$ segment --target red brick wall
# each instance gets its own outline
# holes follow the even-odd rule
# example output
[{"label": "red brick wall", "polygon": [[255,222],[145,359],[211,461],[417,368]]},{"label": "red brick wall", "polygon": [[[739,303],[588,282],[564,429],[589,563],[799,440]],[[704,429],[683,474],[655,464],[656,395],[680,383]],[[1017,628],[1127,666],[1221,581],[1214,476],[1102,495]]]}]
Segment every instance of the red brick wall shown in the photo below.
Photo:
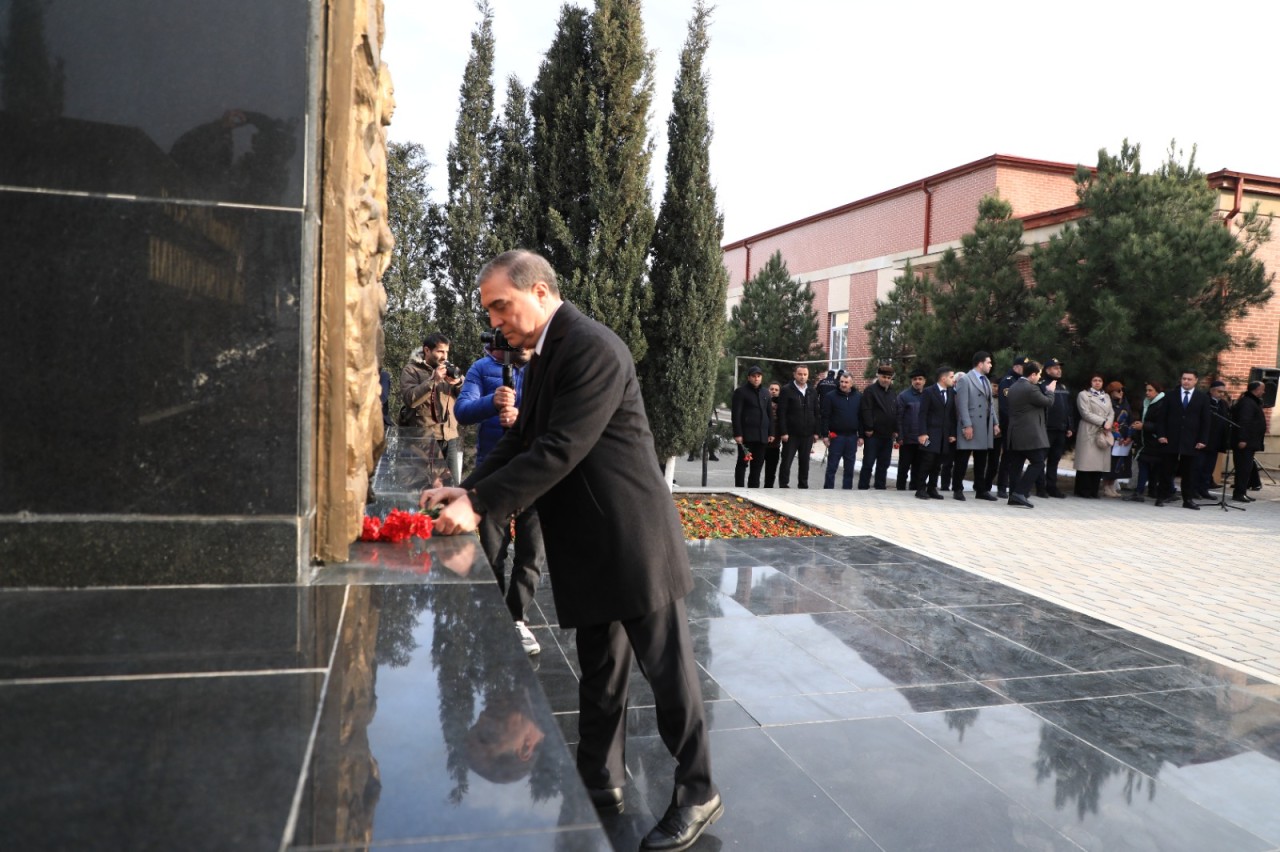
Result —
[{"label": "red brick wall", "polygon": [[1040,172],[1008,166],[998,166],[997,177],[1001,197],[1010,202],[1015,218],[1076,205],[1077,200],[1075,184],[1071,175]]},{"label": "red brick wall", "polygon": [[931,215],[930,238],[931,244],[941,244],[957,240],[965,234],[972,231],[977,220],[978,204],[983,196],[995,194],[997,190],[997,169],[991,168],[960,176],[932,189],[933,201]]}]

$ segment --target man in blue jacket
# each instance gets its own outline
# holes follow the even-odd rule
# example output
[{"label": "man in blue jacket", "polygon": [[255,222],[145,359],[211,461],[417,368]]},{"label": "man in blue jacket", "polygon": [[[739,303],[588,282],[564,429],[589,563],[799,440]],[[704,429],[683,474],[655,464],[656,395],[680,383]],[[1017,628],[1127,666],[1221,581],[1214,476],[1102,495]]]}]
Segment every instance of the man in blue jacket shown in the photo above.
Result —
[{"label": "man in blue jacket", "polygon": [[836,471],[842,460],[844,464],[843,488],[850,491],[853,487],[853,469],[858,447],[864,442],[859,434],[862,394],[855,389],[852,376],[841,370],[836,390],[823,395],[820,404],[821,419],[824,432],[823,443],[829,448],[823,489],[833,489]]},{"label": "man in blue jacket", "polygon": [[[480,464],[506,431],[517,420],[525,370],[532,353],[532,349],[498,350],[486,345],[486,354],[470,366],[455,407],[456,420],[463,425],[478,424],[476,465]],[[514,556],[509,587],[504,579],[507,554],[512,541],[510,524],[496,515],[486,515],[477,530],[482,547],[496,577],[521,638],[522,647],[528,655],[540,653],[540,645],[525,621],[525,613],[538,585],[545,559],[542,533],[535,508],[530,507],[515,516]],[[512,387],[504,385],[504,373],[509,357]]]}]

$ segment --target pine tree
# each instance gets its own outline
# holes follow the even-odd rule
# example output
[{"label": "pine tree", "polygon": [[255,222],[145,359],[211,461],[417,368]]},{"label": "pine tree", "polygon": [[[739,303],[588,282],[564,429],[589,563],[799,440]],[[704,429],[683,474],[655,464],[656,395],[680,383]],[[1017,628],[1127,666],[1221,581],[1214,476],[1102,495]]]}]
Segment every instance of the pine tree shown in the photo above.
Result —
[{"label": "pine tree", "polygon": [[587,167],[594,218],[583,271],[568,277],[584,311],[613,329],[627,343],[637,363],[643,359],[647,349],[640,323],[649,303],[645,281],[645,261],[655,225],[648,174],[654,146],[646,128],[653,89],[653,56],[645,45],[640,0],[598,0],[592,22],[590,95],[588,105]]},{"label": "pine tree", "polygon": [[668,126],[667,180],[653,240],[650,282],[654,306],[642,325],[650,354],[640,365],[640,380],[659,459],[666,459],[692,446],[704,432],[710,411],[725,324],[724,311],[728,279],[722,258],[723,218],[718,210],[710,172],[709,149],[712,133],[708,107],[708,81],[702,65],[708,45],[709,8],[698,0],[682,53]]},{"label": "pine tree", "polygon": [[490,200],[492,215],[489,256],[493,256],[512,248],[537,249],[534,210],[533,174],[531,149],[533,136],[527,90],[513,74],[508,81],[507,97],[503,115],[494,130],[495,146],[492,161]]},{"label": "pine tree", "polygon": [[440,267],[440,237],[441,219],[438,205],[429,202],[431,188],[427,180],[430,167],[421,145],[394,143],[388,144],[388,221],[395,240],[390,264],[382,279],[387,295],[387,311],[384,321],[386,355],[384,363],[397,384],[401,368],[431,328],[431,300],[427,282],[435,277]]},{"label": "pine tree", "polygon": [[437,328],[452,339],[451,359],[464,364],[482,352],[479,338],[482,328],[476,276],[488,258],[491,247],[489,194],[494,96],[492,80],[494,59],[493,13],[488,0],[476,4],[482,20],[471,36],[472,52],[464,71],[455,137],[447,153],[448,195],[445,210],[444,256],[446,275],[435,287]]},{"label": "pine tree", "polygon": [[1030,326],[1053,328],[1060,324],[1061,314],[1025,279],[1019,266],[1019,256],[1023,248],[1023,229],[1021,221],[1012,217],[1012,204],[997,197],[989,195],[980,200],[975,228],[961,238],[961,253],[949,248],[944,254],[926,291],[933,312],[921,326],[920,336],[915,342],[919,359],[931,365],[949,364],[967,370],[976,351],[985,350],[993,353],[1000,364],[1010,361]]},{"label": "pine tree", "polygon": [[904,375],[914,367],[930,368],[929,362],[919,357],[917,350],[923,335],[923,326],[930,320],[928,309],[931,284],[927,275],[918,275],[908,261],[900,276],[894,279],[894,289],[890,291],[886,301],[877,300],[873,319],[865,325],[871,356],[864,374],[866,378],[873,378],[879,363],[892,363],[899,375]]},{"label": "pine tree", "polygon": [[1032,254],[1037,284],[1068,320],[1054,331],[1062,346],[1067,367],[1078,381],[1090,369],[1134,380],[1173,380],[1185,367],[1210,372],[1219,353],[1233,344],[1225,325],[1271,298],[1273,277],[1256,257],[1257,248],[1270,238],[1270,219],[1259,214],[1256,206],[1233,222],[1237,235],[1217,216],[1217,197],[1195,165],[1195,148],[1186,164],[1172,144],[1166,161],[1154,174],[1141,172],[1140,147],[1124,141],[1118,156],[1100,150],[1096,175],[1079,168],[1076,178],[1079,203],[1089,214]]},{"label": "pine tree", "polygon": [[[732,308],[728,325],[729,347],[731,355],[775,358],[795,362],[821,359],[827,353],[816,343],[818,320],[813,304],[814,294],[808,284],[792,278],[780,252],[775,252],[755,276],[745,283],[742,300]],[[789,371],[783,366],[762,366],[774,378],[789,378]]]},{"label": "pine tree", "polygon": [[583,271],[594,218],[586,160],[590,60],[590,26],[587,11],[567,4],[563,6],[554,39],[541,65],[530,95],[533,129],[534,216],[537,246],[556,271],[564,298],[580,301],[569,282]]}]

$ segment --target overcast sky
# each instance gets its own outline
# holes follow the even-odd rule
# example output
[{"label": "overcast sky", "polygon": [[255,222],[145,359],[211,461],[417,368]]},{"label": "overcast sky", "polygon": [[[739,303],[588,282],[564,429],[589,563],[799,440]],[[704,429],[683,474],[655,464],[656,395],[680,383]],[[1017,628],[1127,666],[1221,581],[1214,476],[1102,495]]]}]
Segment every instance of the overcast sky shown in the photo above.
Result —
[{"label": "overcast sky", "polygon": [[[997,153],[1093,166],[1099,147],[1115,152],[1124,138],[1142,143],[1144,168],[1158,166],[1173,138],[1188,152],[1195,143],[1199,167],[1280,176],[1280,122],[1276,118],[1276,65],[1265,46],[1280,24],[1280,4],[1097,2],[866,3],[847,0],[721,0],[713,16],[707,62],[714,133],[711,163],[728,242]],[[443,161],[454,132],[461,79],[479,14],[470,0],[386,0],[386,60],[395,79],[398,108],[390,133],[392,141],[421,143],[432,163],[431,179],[439,198],[447,182]],[[561,0],[494,0],[496,110],[501,110],[509,74],[531,86],[554,33]],[[656,56],[655,95],[649,128],[657,147],[651,178],[656,212],[665,178],[666,120],[692,4],[679,0],[644,3],[645,37]]]}]

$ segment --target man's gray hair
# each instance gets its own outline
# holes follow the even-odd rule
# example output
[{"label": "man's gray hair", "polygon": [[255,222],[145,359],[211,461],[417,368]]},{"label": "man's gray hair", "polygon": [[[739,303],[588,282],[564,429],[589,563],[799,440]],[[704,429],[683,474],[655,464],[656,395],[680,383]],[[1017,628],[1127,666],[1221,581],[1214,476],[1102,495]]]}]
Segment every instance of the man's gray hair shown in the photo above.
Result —
[{"label": "man's gray hair", "polygon": [[481,270],[477,277],[477,286],[496,273],[504,270],[517,290],[528,291],[539,281],[546,283],[551,294],[560,297],[556,274],[548,261],[537,253],[522,249],[506,251],[488,262]]}]

